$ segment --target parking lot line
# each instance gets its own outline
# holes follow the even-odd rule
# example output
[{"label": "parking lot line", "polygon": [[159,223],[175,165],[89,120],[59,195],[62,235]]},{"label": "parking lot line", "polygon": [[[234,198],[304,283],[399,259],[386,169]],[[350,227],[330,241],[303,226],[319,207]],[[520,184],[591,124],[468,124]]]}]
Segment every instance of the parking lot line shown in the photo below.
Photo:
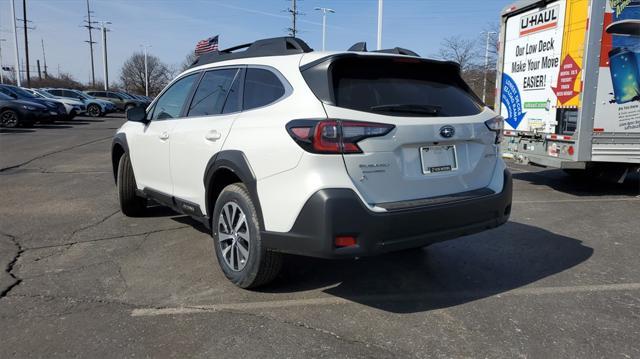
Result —
[{"label": "parking lot line", "polygon": [[[421,293],[371,295],[364,296],[350,300],[338,297],[329,297],[302,299],[281,300],[237,303],[228,303],[220,304],[159,308],[140,308],[132,310],[131,317],[145,316],[176,315],[235,310],[241,311],[302,306],[317,306],[347,304],[356,304],[360,302],[407,302],[441,298],[462,297],[478,297],[479,293],[475,291],[459,291],[461,292]],[[532,287],[520,288],[498,294],[488,295],[486,297],[500,298],[514,296],[589,293],[620,291],[629,291],[640,290],[640,283],[621,283],[619,284],[611,284],[555,287]]]},{"label": "parking lot line", "polygon": [[518,204],[523,204],[544,203],[562,203],[585,202],[605,202],[628,201],[640,201],[640,197],[633,197],[631,198],[626,197],[622,198],[605,198],[583,199],[568,199],[546,200],[515,200],[511,203]]}]

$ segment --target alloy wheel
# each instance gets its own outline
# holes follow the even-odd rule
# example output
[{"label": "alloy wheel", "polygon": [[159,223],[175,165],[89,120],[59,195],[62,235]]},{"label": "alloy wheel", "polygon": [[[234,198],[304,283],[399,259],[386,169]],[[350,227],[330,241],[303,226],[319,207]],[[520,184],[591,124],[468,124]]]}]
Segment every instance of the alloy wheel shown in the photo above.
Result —
[{"label": "alloy wheel", "polygon": [[236,202],[231,201],[224,204],[218,220],[218,240],[223,259],[228,267],[234,271],[241,271],[246,265],[250,255],[251,244],[250,243],[250,234],[246,216],[244,212]]},{"label": "alloy wheel", "polygon": [[96,105],[90,105],[87,109],[87,111],[91,117],[98,117],[100,114],[100,108]]},{"label": "alloy wheel", "polygon": [[18,118],[15,112],[11,111],[6,111],[1,115],[0,120],[0,124],[4,127],[13,128],[17,127],[18,123]]}]

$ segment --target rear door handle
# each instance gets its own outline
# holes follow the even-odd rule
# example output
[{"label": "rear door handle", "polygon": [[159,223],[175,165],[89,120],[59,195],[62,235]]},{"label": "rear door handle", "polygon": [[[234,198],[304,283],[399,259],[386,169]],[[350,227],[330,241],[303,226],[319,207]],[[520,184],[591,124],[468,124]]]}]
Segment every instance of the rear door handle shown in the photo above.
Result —
[{"label": "rear door handle", "polygon": [[205,138],[206,140],[214,142],[221,138],[221,133],[216,130],[210,130],[205,136]]},{"label": "rear door handle", "polygon": [[169,137],[169,133],[166,131],[162,131],[164,132],[160,133],[159,138],[162,140],[167,140]]}]

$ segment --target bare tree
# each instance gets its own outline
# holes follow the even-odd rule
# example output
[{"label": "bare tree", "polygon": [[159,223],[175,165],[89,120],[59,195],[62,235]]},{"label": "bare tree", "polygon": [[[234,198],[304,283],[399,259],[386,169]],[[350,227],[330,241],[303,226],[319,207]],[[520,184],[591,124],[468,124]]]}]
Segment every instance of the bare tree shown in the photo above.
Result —
[{"label": "bare tree", "polygon": [[[135,53],[124,63],[120,77],[121,84],[127,91],[137,93],[145,93],[145,67],[144,54],[140,52]],[[169,66],[160,61],[161,60],[157,57],[148,53],[147,58],[148,72],[149,94],[155,96],[169,83],[173,76],[173,71]]]},{"label": "bare tree", "polygon": [[197,57],[194,52],[190,52],[185,58],[180,66],[180,71],[184,71],[190,67],[197,58]]},{"label": "bare tree", "polygon": [[75,80],[71,74],[65,73],[61,73],[57,75],[49,74],[46,78],[38,79],[32,79],[31,84],[33,88],[52,87],[68,88],[77,89],[85,89],[85,87],[79,82]]},{"label": "bare tree", "polygon": [[478,63],[478,53],[475,41],[463,38],[460,36],[453,36],[445,38],[441,43],[441,47],[438,54],[441,59],[452,61],[459,63],[463,72],[469,69]]}]

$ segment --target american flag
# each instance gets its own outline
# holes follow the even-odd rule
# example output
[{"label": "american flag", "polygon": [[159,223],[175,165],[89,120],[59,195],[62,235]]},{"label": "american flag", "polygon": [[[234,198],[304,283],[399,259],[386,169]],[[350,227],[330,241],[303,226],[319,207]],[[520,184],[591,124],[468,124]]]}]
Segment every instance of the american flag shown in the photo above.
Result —
[{"label": "american flag", "polygon": [[218,41],[219,35],[216,35],[216,36],[208,38],[209,39],[202,40],[197,43],[195,50],[195,54],[196,56],[200,56],[200,55],[218,50]]}]

